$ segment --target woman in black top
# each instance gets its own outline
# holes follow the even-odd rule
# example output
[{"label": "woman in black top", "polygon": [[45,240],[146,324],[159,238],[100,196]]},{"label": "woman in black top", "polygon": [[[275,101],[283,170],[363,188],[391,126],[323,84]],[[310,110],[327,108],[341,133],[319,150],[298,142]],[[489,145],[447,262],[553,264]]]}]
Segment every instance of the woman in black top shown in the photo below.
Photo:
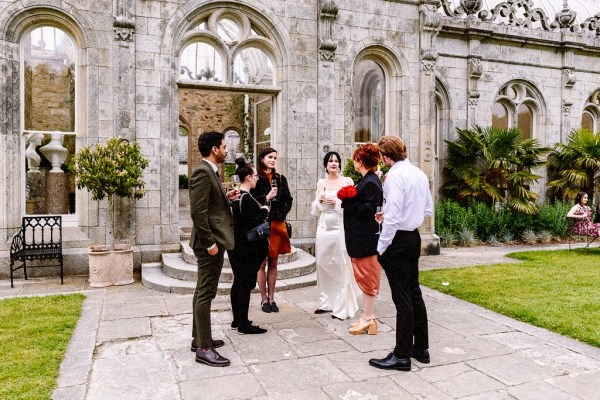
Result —
[{"label": "woman in black top", "polygon": [[343,199],[341,206],[344,210],[343,216],[346,248],[351,260],[356,281],[363,294],[362,317],[349,328],[349,332],[353,334],[361,334],[366,333],[377,334],[377,323],[373,310],[375,298],[379,292],[381,267],[377,259],[378,230],[379,226],[375,219],[376,208],[383,205],[383,192],[381,183],[374,171],[380,159],[379,148],[373,144],[365,144],[355,150],[353,155],[354,169],[363,176],[355,185],[357,192],[355,197]]},{"label": "woman in black top", "polygon": [[271,193],[276,194],[271,203],[269,218],[271,233],[268,258],[268,270],[265,262],[261,268],[257,277],[259,289],[261,293],[262,310],[267,313],[280,311],[274,299],[274,293],[277,276],[278,255],[291,253],[291,246],[286,227],[285,220],[287,215],[291,209],[293,200],[285,177],[275,171],[277,153],[275,149],[267,147],[260,152],[257,168],[259,179],[256,186],[250,193],[262,204],[267,204],[267,196]]},{"label": "woman in black top", "polygon": [[[246,232],[256,226],[265,221],[269,213],[269,207],[259,204],[249,192],[255,187],[258,179],[256,169],[242,158],[238,158],[235,162],[238,166],[236,173],[240,179],[240,198],[232,203],[234,222],[235,248],[228,253],[234,277],[231,293],[231,300],[233,317],[232,328],[237,328],[239,334],[258,334],[265,333],[266,329],[252,325],[248,318],[248,313],[251,291],[256,285],[257,273],[268,252],[268,239],[262,239],[248,242]],[[275,194],[267,194],[266,199],[272,199]]]}]

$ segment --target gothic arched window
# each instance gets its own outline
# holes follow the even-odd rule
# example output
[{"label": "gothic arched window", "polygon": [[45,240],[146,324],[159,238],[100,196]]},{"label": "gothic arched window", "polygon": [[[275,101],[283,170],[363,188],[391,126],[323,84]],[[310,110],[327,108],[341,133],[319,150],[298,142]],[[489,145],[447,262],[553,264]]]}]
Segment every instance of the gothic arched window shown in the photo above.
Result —
[{"label": "gothic arched window", "polygon": [[519,81],[508,83],[501,88],[498,93],[492,106],[492,126],[498,128],[516,127],[520,130],[524,138],[534,138],[536,135],[536,125],[541,102],[540,97],[536,90],[528,82]]},{"label": "gothic arched window", "polygon": [[587,100],[582,115],[581,123],[581,127],[595,133],[600,131],[599,121],[600,119],[600,90],[596,90]]},{"label": "gothic arched window", "polygon": [[354,71],[355,114],[355,142],[359,143],[370,142],[377,142],[384,133],[386,112],[385,107],[385,102],[386,84],[384,70],[378,63],[370,59],[365,59],[357,62]]}]

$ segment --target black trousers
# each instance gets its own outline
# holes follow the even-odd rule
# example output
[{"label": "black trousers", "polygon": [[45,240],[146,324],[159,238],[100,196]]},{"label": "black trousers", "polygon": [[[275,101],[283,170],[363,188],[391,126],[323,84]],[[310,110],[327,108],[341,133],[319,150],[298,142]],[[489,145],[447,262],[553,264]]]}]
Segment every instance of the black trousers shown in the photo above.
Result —
[{"label": "black trousers", "polygon": [[268,252],[268,241],[265,239],[259,241],[242,243],[233,250],[228,252],[230,262],[234,276],[233,282],[230,295],[233,315],[233,321],[242,326],[249,324],[248,313],[249,308],[251,291],[256,285],[258,272],[262,263],[267,256]]},{"label": "black trousers", "polygon": [[423,350],[429,348],[427,314],[425,304],[423,300],[418,277],[418,261],[421,249],[421,239],[418,230],[410,231],[397,231],[393,241],[383,254],[379,256],[379,261],[387,276],[391,290],[393,301],[397,310],[396,335],[396,345],[393,353],[400,358],[407,358],[411,357],[413,349]]}]

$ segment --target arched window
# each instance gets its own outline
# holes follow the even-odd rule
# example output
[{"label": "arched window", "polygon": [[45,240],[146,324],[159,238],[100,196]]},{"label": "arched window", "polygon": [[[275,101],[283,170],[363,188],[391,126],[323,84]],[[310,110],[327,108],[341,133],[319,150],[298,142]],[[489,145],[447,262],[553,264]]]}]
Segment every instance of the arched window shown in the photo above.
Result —
[{"label": "arched window", "polygon": [[191,80],[223,82],[223,66],[221,56],[213,46],[209,44],[201,42],[196,42],[185,47],[182,52],[180,59],[180,79],[185,80]]},{"label": "arched window", "polygon": [[186,34],[179,60],[179,81],[189,81],[220,82],[230,84],[255,85],[273,86],[276,82],[275,72],[272,54],[274,54],[276,47],[275,42],[268,36],[261,34],[262,30],[257,27],[244,13],[232,10],[221,10],[202,16]]},{"label": "arched window", "polygon": [[[179,75],[177,81],[180,87],[180,112],[190,123],[190,143],[195,143],[200,132],[208,130],[218,130],[229,134],[230,139],[239,143],[239,152],[231,151],[225,163],[233,163],[235,156],[242,152],[247,159],[252,159],[262,147],[274,145],[276,141],[275,97],[281,89],[277,85],[278,46],[272,30],[263,21],[237,6],[206,10],[191,20],[189,28],[182,38],[182,48],[179,54]],[[195,147],[191,145],[189,163],[193,165],[200,157]],[[231,127],[235,127],[234,131],[227,132]]]},{"label": "arched window", "polygon": [[450,140],[450,102],[448,92],[440,79],[436,78],[435,87],[435,121],[434,156],[435,164],[433,178],[434,200],[437,200],[439,195],[439,189],[441,186],[441,173],[444,167],[445,158],[446,140]]},{"label": "arched window", "polygon": [[600,131],[599,121],[600,119],[600,90],[596,90],[587,100],[582,115],[581,123],[581,127],[595,133]]},{"label": "arched window", "polygon": [[536,124],[541,102],[540,97],[535,88],[526,82],[520,81],[507,83],[500,89],[492,106],[492,126],[498,128],[516,127],[520,130],[524,138],[534,138],[536,135]]},{"label": "arched window", "polygon": [[521,131],[524,137],[529,138],[533,138],[533,114],[532,110],[529,106],[525,104],[520,104],[517,110],[517,126]]},{"label": "arched window", "polygon": [[236,57],[234,63],[234,83],[260,85],[274,85],[273,66],[271,60],[265,52],[256,48],[246,48],[239,52]]},{"label": "arched window", "polygon": [[505,105],[499,103],[495,103],[492,107],[492,126],[496,128],[508,128],[508,111]]},{"label": "arched window", "polygon": [[385,107],[386,100],[385,96],[386,90],[386,84],[384,71],[378,63],[369,59],[365,59],[357,62],[355,66],[354,73],[355,113],[355,143],[360,144],[367,142],[377,142],[384,133],[386,112]]},{"label": "arched window", "polygon": [[[27,32],[21,39],[21,95],[23,107],[21,115],[23,142],[25,149],[25,214],[75,214],[75,191],[73,171],[73,157],[75,152],[76,100],[77,47],[73,39],[66,31],[54,26],[38,26]],[[63,219],[76,220],[74,215]]]}]

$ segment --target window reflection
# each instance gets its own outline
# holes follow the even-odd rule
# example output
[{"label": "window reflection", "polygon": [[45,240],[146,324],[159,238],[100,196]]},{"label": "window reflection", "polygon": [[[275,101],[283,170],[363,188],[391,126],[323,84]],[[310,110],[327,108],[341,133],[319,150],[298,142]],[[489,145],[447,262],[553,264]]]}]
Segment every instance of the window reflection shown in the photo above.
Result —
[{"label": "window reflection", "polygon": [[530,107],[522,103],[517,109],[518,113],[518,122],[517,126],[520,130],[524,138],[529,139],[533,137],[533,113]]},{"label": "window reflection", "polygon": [[221,57],[214,47],[206,43],[199,42],[189,45],[184,49],[180,58],[180,79],[189,80],[195,80],[221,82],[223,80],[222,71],[222,64]]},{"label": "window reflection", "polygon": [[23,38],[24,78],[24,90],[25,112],[24,121],[26,130],[74,132],[75,118],[75,71],[76,49],[74,43],[71,38],[58,28],[50,27],[42,27],[33,30]]},{"label": "window reflection", "polygon": [[370,141],[377,142],[384,133],[385,119],[385,79],[383,69],[375,62],[371,60],[364,60],[357,63],[355,70],[355,80],[354,89],[356,102],[355,107],[355,141],[360,143]]},{"label": "window reflection", "polygon": [[499,103],[494,103],[492,110],[492,127],[497,128],[508,128],[508,110],[503,104]]},{"label": "window reflection", "polygon": [[274,85],[273,65],[271,60],[265,52],[256,48],[245,48],[235,57],[234,66],[234,83],[245,84],[268,85]]},{"label": "window reflection", "polygon": [[73,156],[76,150],[75,143],[76,77],[77,49],[73,40],[62,30],[56,27],[44,26],[35,29],[24,36],[21,41],[22,49],[21,55],[23,64],[22,75],[23,126],[22,139],[24,153],[25,189],[25,214],[75,214],[75,190],[73,170]]},{"label": "window reflection", "polygon": [[223,41],[227,43],[232,43],[240,40],[240,29],[237,23],[230,19],[224,18],[219,20],[217,24],[217,34]]}]

